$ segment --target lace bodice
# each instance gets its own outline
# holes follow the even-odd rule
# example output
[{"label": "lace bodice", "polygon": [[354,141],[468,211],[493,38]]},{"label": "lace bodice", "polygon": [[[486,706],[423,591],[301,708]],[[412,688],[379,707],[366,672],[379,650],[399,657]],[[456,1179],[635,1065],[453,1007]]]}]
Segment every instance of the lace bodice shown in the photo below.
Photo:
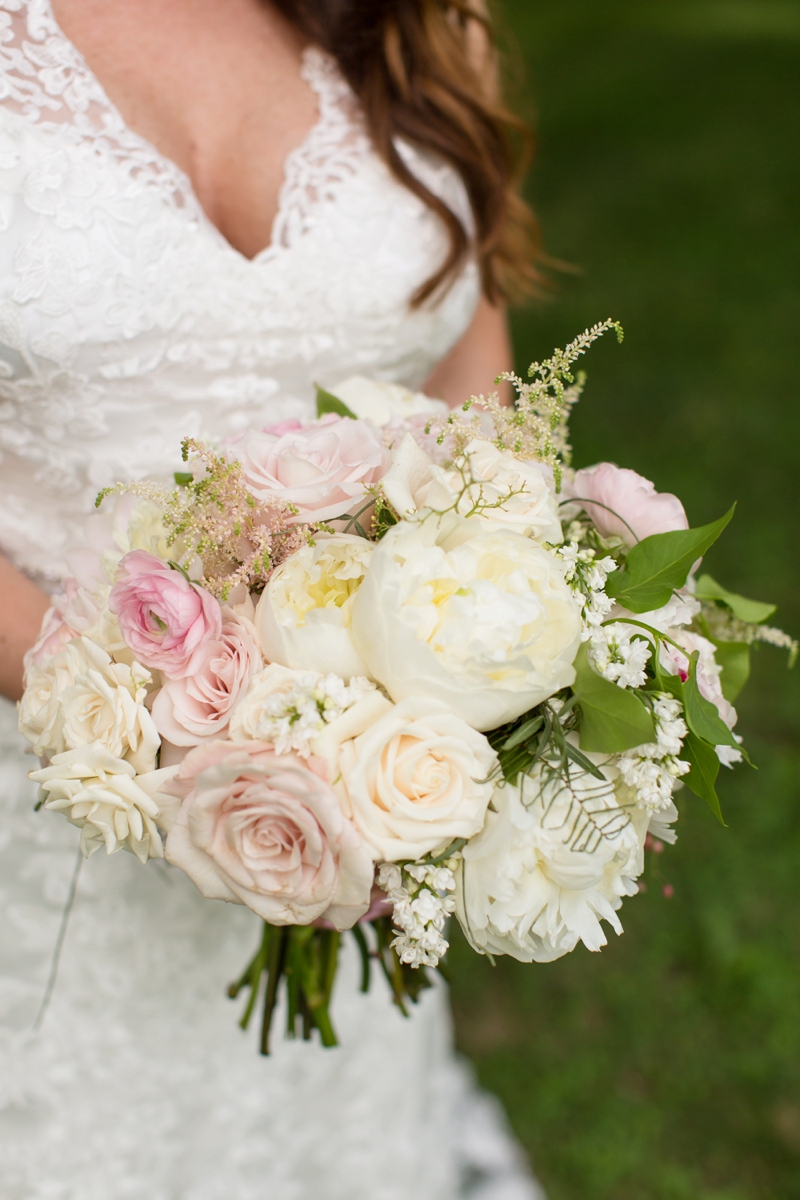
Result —
[{"label": "lace bodice", "polygon": [[[314,381],[330,387],[355,372],[418,386],[467,327],[478,297],[477,270],[471,264],[440,304],[413,311],[408,299],[445,253],[444,232],[436,216],[392,177],[371,146],[354,98],[331,59],[313,47],[304,53],[302,74],[318,97],[319,118],[300,147],[289,156],[270,245],[250,261],[230,245],[203,213],[186,175],[125,124],[82,58],[57,27],[48,0],[0,0],[0,547],[25,569],[53,581],[65,572],[64,552],[77,541],[97,490],[112,481],[174,471],[184,435],[233,435],[246,426],[310,413]],[[469,222],[466,192],[453,170],[405,143],[399,147],[413,171]]]}]

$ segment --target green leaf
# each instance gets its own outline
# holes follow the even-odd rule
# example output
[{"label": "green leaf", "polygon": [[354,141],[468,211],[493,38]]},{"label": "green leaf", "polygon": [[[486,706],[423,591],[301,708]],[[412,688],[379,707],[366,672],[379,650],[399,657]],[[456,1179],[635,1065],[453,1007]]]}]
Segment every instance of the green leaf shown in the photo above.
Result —
[{"label": "green leaf", "polygon": [[604,679],[590,665],[585,644],[580,650],[575,664],[577,674],[573,689],[577,696],[580,713],[580,747],[584,752],[619,753],[637,746],[655,741],[655,730],[651,714],[634,693]]},{"label": "green leaf", "polygon": [[678,676],[659,674],[657,682],[659,686],[670,693],[683,704],[686,724],[693,735],[713,748],[718,745],[730,745],[738,748],[738,744],[729,728],[721,718],[715,705],[701,694],[696,677],[699,652],[695,651],[689,660],[689,676],[684,683]]},{"label": "green leaf", "polygon": [[690,732],[684,743],[681,756],[692,765],[690,772],[682,777],[684,782],[695,795],[705,800],[721,824],[725,825],[715,786],[720,767],[720,762],[713,748]]},{"label": "green leaf", "polygon": [[738,594],[730,592],[719,584],[708,574],[704,574],[697,581],[696,597],[701,600],[723,602],[733,613],[740,620],[750,624],[761,624],[776,612],[776,606],[763,602],[748,599]]},{"label": "green leaf", "polygon": [[721,687],[724,696],[730,703],[734,703],[749,678],[750,670],[750,647],[747,643],[735,642],[723,642],[715,641],[715,658],[722,670],[721,679]]},{"label": "green leaf", "polygon": [[340,400],[336,396],[315,384],[316,390],[317,412],[317,417],[319,418],[327,414],[333,413],[341,417],[353,419],[357,419],[354,413]]},{"label": "green leaf", "polygon": [[194,477],[191,472],[174,472],[174,479],[177,486],[186,487],[193,483]]},{"label": "green leaf", "polygon": [[625,569],[610,576],[606,585],[606,592],[631,612],[640,613],[658,609],[667,603],[675,589],[683,586],[693,565],[717,539],[730,521],[735,510],[735,505],[716,522],[695,529],[672,531],[647,537],[633,547],[627,555]]}]

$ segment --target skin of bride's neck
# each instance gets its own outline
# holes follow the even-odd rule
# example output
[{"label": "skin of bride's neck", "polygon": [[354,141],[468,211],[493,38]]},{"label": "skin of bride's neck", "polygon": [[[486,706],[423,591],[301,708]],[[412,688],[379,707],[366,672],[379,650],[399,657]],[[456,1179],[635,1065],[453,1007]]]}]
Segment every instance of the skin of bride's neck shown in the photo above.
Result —
[{"label": "skin of bride's neck", "polygon": [[52,0],[53,14],[62,32],[76,47],[127,125],[188,174],[203,210],[231,244],[249,259],[269,244],[287,155],[301,143],[317,117],[317,99],[300,74],[302,39],[264,0],[126,0],[120,4],[102,0]]}]

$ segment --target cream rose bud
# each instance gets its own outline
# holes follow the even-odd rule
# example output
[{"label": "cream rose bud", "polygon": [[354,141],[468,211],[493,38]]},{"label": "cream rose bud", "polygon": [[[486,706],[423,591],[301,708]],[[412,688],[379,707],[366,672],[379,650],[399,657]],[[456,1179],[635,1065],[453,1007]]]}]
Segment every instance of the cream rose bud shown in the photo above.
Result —
[{"label": "cream rose bud", "polygon": [[470,838],[482,828],[494,785],[486,781],[497,765],[497,758],[486,738],[450,712],[444,703],[412,696],[394,706],[378,692],[370,694],[319,734],[312,744],[313,751],[325,759],[347,815],[371,848],[376,861],[414,860],[437,849],[443,849],[457,838]]},{"label": "cream rose bud", "polygon": [[363,538],[344,534],[315,536],[315,544],[305,546],[290,557],[274,572],[256,608],[255,623],[266,660],[297,670],[312,670],[323,675],[334,674],[347,681],[354,676],[368,676],[369,672],[355,648],[352,638],[353,603],[370,564],[374,546]]},{"label": "cream rose bud", "polygon": [[374,549],[371,565],[353,603],[352,626],[354,642],[372,677],[382,684],[396,703],[412,695],[439,700],[476,730],[490,730],[508,722],[575,680],[573,663],[580,643],[580,609],[565,580],[559,559],[532,540],[509,530],[487,530],[479,523],[451,515],[440,518],[430,515],[418,523],[399,522]]},{"label": "cream rose bud", "polygon": [[509,451],[499,449],[489,441],[474,438],[451,467],[436,466],[411,435],[407,433],[395,454],[392,465],[382,481],[382,490],[400,516],[412,515],[425,507],[441,513],[453,509],[460,515],[479,520],[488,526],[501,526],[542,541],[558,545],[563,539],[556,498],[544,470],[539,464],[517,460]]},{"label": "cream rose bud", "polygon": [[414,392],[402,386],[361,376],[353,376],[331,388],[332,393],[346,405],[357,418],[370,420],[375,426],[382,427],[397,419],[404,420],[420,415],[447,416],[448,406],[444,401],[432,398],[420,392]]},{"label": "cream rose bud", "polygon": [[369,908],[374,869],[368,849],[344,814],[319,761],[275,754],[274,747],[257,742],[236,743],[217,740],[189,752],[169,787],[183,802],[172,823],[166,843],[166,858],[190,877],[204,896],[244,904],[272,924],[308,924],[322,916],[340,929],[351,927]]},{"label": "cream rose bud", "polygon": [[111,754],[105,746],[96,743],[56,755],[47,767],[30,773],[30,778],[40,784],[40,794],[45,808],[64,814],[71,823],[81,828],[81,848],[87,858],[104,845],[109,855],[126,848],[144,863],[149,858],[164,858],[164,853],[157,825],[161,812],[160,800],[166,800],[166,806],[170,807],[170,799],[161,794],[172,773],[168,770],[158,770],[137,776],[131,764]]}]

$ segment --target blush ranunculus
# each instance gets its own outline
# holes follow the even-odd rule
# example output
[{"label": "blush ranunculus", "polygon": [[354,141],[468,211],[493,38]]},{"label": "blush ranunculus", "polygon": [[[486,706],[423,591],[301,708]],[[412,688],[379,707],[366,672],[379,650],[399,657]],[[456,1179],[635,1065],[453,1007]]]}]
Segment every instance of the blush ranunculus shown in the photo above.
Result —
[{"label": "blush ranunculus", "polygon": [[235,445],[234,452],[241,463],[247,485],[256,497],[263,500],[273,499],[297,508],[296,522],[328,521],[347,512],[351,506],[363,498],[367,487],[378,482],[388,468],[390,456],[376,427],[369,422],[329,414],[311,425],[279,435],[261,431],[250,431]]},{"label": "blush ranunculus", "polygon": [[681,501],[673,494],[656,492],[653,483],[630,469],[618,467],[611,463],[601,463],[595,466],[578,471],[572,484],[565,488],[565,496],[574,496],[603,536],[619,536],[628,546],[651,535],[688,528],[688,521]]},{"label": "blush ranunculus", "polygon": [[153,702],[152,715],[159,734],[175,746],[194,746],[211,737],[218,736],[227,728],[234,708],[248,689],[251,679],[264,666],[255,628],[250,620],[225,607],[222,611],[222,629],[219,637],[206,643],[204,655],[190,675],[167,681]]},{"label": "blush ranunculus", "polygon": [[117,578],[109,596],[109,609],[117,616],[123,638],[138,660],[149,668],[161,670],[168,679],[182,678],[194,672],[202,661],[209,641],[219,639],[222,628],[221,607],[212,595],[148,552],[139,550],[126,554],[120,562]]},{"label": "blush ranunculus", "polygon": [[326,777],[324,765],[315,759],[303,760],[291,754],[276,755],[272,746],[258,742],[236,743],[217,740],[189,752],[169,787],[182,801],[166,839],[166,858],[190,877],[204,896],[244,904],[272,924],[308,924],[323,916],[339,929],[350,928],[369,909],[374,868],[369,850],[345,815]]}]

